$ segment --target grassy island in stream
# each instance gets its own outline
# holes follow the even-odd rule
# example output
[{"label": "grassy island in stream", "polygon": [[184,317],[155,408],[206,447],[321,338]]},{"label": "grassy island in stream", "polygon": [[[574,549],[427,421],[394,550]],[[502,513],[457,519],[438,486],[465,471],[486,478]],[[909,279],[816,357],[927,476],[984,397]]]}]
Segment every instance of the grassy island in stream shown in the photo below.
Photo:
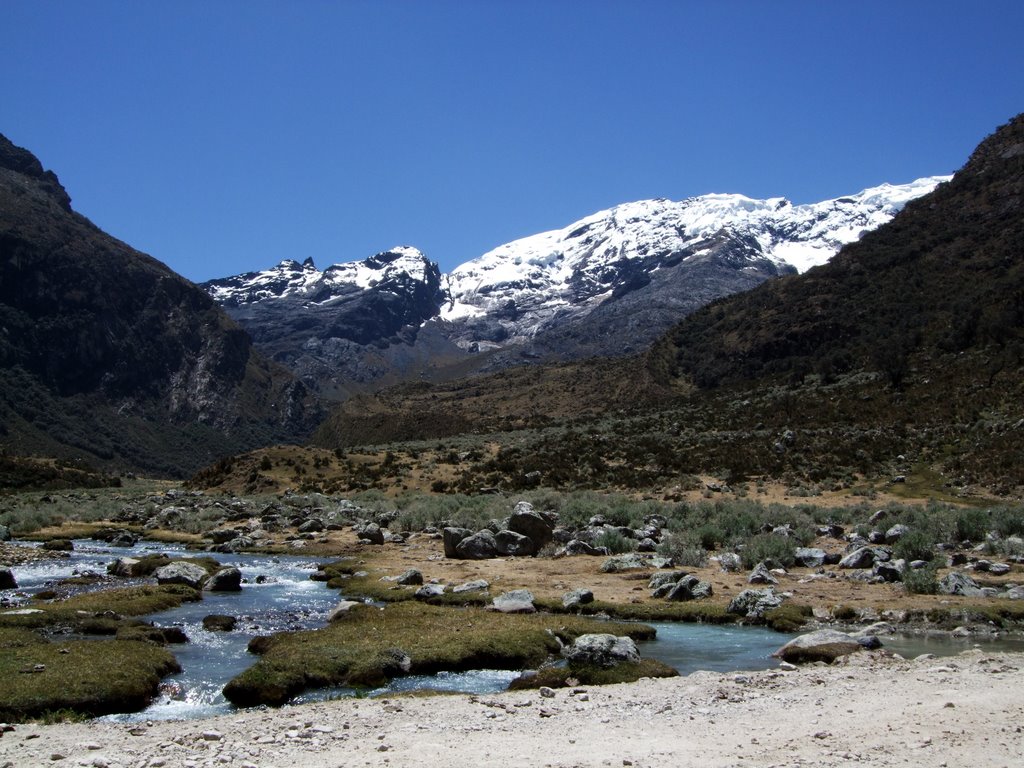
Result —
[{"label": "grassy island in stream", "polygon": [[19,722],[35,718],[66,718],[76,716],[92,716],[143,709],[156,694],[161,677],[181,670],[172,654],[152,643],[123,640],[93,641],[74,640],[50,641],[30,630],[18,628],[0,628],[0,721]]},{"label": "grassy island in stream", "polygon": [[560,649],[560,642],[568,642],[582,634],[597,632],[631,636],[635,639],[652,639],[655,631],[650,626],[609,622],[573,616],[557,616],[545,614],[509,615],[472,608],[456,609],[403,601],[382,609],[370,606],[356,606],[345,617],[322,629],[279,634],[252,640],[250,650],[262,656],[254,665],[228,683],[223,694],[237,706],[280,705],[306,689],[348,685],[359,686],[382,685],[390,678],[408,674],[428,674],[444,670],[457,671],[481,668],[519,669],[538,665]]}]

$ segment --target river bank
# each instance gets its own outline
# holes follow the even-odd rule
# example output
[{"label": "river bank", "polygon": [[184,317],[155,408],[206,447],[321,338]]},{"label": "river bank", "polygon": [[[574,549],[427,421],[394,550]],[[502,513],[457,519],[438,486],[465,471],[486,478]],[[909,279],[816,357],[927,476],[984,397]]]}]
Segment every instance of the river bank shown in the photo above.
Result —
[{"label": "river bank", "polygon": [[0,737],[0,766],[15,768],[62,765],[187,768],[223,765],[290,768],[338,766],[566,766],[818,766],[859,765],[1012,766],[1024,750],[1024,704],[1018,695],[1024,680],[1024,654],[989,654],[975,649],[951,658],[906,661],[875,652],[856,654],[832,666],[812,665],[793,670],[732,674],[698,673],[679,678],[583,689],[561,689],[548,699],[535,691],[472,696],[400,697],[344,700],[271,710],[248,711],[202,721],[119,724],[100,722],[53,725],[20,725]]}]

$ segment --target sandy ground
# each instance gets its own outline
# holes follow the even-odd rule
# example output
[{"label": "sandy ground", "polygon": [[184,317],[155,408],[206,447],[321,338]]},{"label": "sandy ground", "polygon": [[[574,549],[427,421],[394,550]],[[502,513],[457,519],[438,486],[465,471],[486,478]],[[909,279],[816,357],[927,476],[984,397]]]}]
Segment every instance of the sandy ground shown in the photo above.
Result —
[{"label": "sandy ground", "polygon": [[242,713],[208,720],[125,725],[93,722],[63,725],[20,725],[0,738],[0,768],[71,765],[133,767],[230,766],[234,768],[334,768],[344,766],[708,766],[972,766],[1020,766],[1024,750],[1024,654],[987,654],[974,649],[956,657],[907,661],[866,653],[851,656],[848,664],[726,675],[702,672],[686,677],[599,688],[559,689],[550,698],[533,691],[474,696],[348,700]]}]

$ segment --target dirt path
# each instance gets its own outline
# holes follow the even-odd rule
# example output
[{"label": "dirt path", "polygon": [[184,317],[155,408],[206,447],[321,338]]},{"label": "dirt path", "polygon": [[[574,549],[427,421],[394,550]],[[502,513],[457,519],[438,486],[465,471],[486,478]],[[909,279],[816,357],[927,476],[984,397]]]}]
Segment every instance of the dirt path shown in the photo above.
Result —
[{"label": "dirt path", "polygon": [[0,738],[0,767],[80,765],[114,768],[229,766],[233,768],[334,768],[342,766],[635,766],[911,766],[1017,766],[1024,751],[1024,654],[993,654],[971,651],[952,658],[904,661],[863,653],[847,664],[745,674],[699,673],[688,677],[601,688],[560,689],[550,698],[531,691],[489,695],[342,701],[265,711],[249,711],[210,720],[127,725],[92,723],[47,726],[20,725]]}]

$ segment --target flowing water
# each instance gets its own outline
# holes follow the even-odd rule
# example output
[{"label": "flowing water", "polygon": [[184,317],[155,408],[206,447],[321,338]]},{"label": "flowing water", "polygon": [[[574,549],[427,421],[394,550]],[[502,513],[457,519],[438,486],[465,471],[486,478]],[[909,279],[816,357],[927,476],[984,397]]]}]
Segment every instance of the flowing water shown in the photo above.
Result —
[{"label": "flowing water", "polygon": [[[110,716],[117,721],[194,718],[230,712],[233,708],[220,693],[225,683],[256,661],[246,650],[248,642],[257,635],[324,626],[327,614],[340,598],[339,593],[309,579],[316,568],[317,559],[300,556],[231,555],[214,554],[220,563],[240,568],[243,576],[243,590],[235,593],[204,593],[202,601],[145,617],[159,626],[181,626],[192,641],[186,644],[170,646],[184,671],[165,679],[161,695],[143,712]],[[764,628],[655,622],[657,640],[639,643],[642,656],[659,659],[685,674],[701,670],[724,672],[760,670],[778,665],[770,655],[790,637]],[[106,566],[118,557],[165,553],[175,558],[187,555],[181,546],[143,542],[126,549],[91,540],[78,540],[69,558],[13,567],[20,592],[31,594],[50,587],[57,581],[85,572],[106,573]],[[471,693],[490,693],[504,690],[519,673],[505,670],[480,670],[398,678],[386,687],[370,691],[371,695],[426,689]],[[947,636],[886,638],[885,646],[909,658],[924,652],[949,656],[978,644],[992,650],[1024,650],[1024,640],[1004,639],[992,645],[974,638],[961,641]],[[233,632],[209,632],[202,627],[202,619],[209,614],[227,614],[239,619]],[[334,688],[308,692],[296,699],[296,703],[355,695],[352,689]]]}]

